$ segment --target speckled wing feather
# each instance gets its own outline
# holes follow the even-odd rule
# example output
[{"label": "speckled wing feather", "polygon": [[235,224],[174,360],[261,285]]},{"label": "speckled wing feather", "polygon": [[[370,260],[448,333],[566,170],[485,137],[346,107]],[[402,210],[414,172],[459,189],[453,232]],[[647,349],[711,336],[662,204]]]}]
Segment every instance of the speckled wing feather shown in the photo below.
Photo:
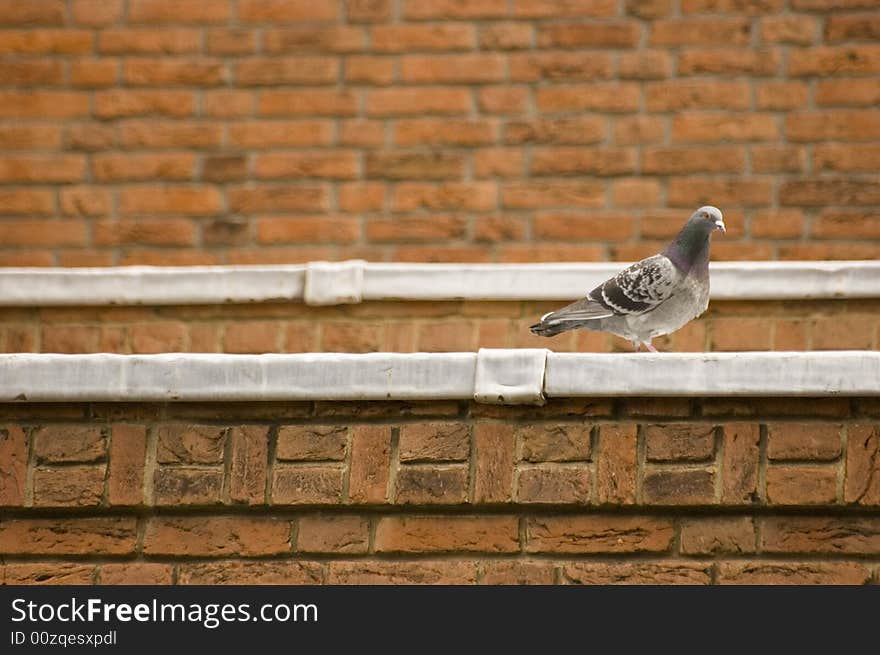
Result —
[{"label": "speckled wing feather", "polygon": [[636,315],[648,312],[667,299],[673,294],[676,287],[683,278],[682,272],[664,255],[658,254],[636,263],[625,269],[590,292],[587,297],[616,315]]}]

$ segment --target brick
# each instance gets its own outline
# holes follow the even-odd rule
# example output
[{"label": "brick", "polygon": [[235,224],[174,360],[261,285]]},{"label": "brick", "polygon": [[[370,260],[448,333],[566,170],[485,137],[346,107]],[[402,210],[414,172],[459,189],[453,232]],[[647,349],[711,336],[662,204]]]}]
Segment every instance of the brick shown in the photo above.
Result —
[{"label": "brick", "polygon": [[3,467],[0,471],[0,506],[24,506],[27,491],[26,478],[28,455],[28,435],[23,428],[16,426],[0,427],[0,461],[4,462]]},{"label": "brick", "polygon": [[[257,35],[253,30],[241,29],[214,28],[207,31],[206,36],[205,48],[208,53],[216,55],[244,55],[256,52]],[[272,40],[272,33],[265,33],[266,51],[271,51],[269,44]]]},{"label": "brick", "polygon": [[513,487],[513,473],[516,442],[512,427],[498,423],[481,423],[476,424],[474,431],[474,471],[473,502],[482,504],[508,502],[512,499]]},{"label": "brick", "polygon": [[689,555],[711,555],[724,554],[731,555],[748,554],[756,552],[756,535],[754,519],[750,517],[719,517],[713,518],[687,520],[681,525],[680,546],[681,553]]},{"label": "brick", "polygon": [[474,321],[460,320],[452,320],[435,323],[420,325],[418,332],[417,344],[420,351],[433,352],[455,352],[470,351],[475,349],[476,331],[476,325]]},{"label": "brick", "polygon": [[346,322],[325,323],[321,326],[322,336],[322,349],[327,352],[347,352],[354,353],[375,352],[381,350],[382,327],[379,323]]},{"label": "brick", "polygon": [[155,428],[157,441],[157,461],[161,463],[218,464],[222,462],[228,429],[222,427],[179,423],[159,425]]},{"label": "brick", "polygon": [[173,566],[168,564],[145,562],[127,562],[117,564],[109,563],[100,565],[98,576],[98,583],[102,585],[171,585],[173,578]]},{"label": "brick", "polygon": [[396,121],[394,129],[394,138],[396,143],[402,145],[461,145],[465,146],[487,144],[491,144],[494,140],[495,125],[487,121],[469,121],[438,119],[404,119]]},{"label": "brick", "polygon": [[291,560],[270,560],[236,561],[227,561],[187,564],[179,565],[178,584],[191,585],[242,585],[246,584],[289,585],[320,584],[324,578],[324,567],[323,563]]},{"label": "brick", "polygon": [[316,3],[305,0],[243,0],[239,2],[238,13],[238,19],[244,22],[267,22],[271,23],[313,21],[335,21],[338,17],[337,7],[332,3]]},{"label": "brick", "polygon": [[718,572],[718,584],[773,585],[785,584],[800,585],[832,584],[853,585],[865,584],[870,576],[868,569],[861,564],[850,562],[800,562],[778,561],[752,561],[748,562],[721,562]]},{"label": "brick", "polygon": [[599,430],[598,450],[593,456],[596,461],[597,502],[601,504],[632,504],[636,501],[637,441],[637,426],[630,424],[602,425]]},{"label": "brick", "polygon": [[230,8],[227,3],[208,0],[189,0],[185,3],[177,3],[170,0],[130,0],[127,17],[131,23],[176,23],[180,22],[205,23],[224,22],[230,18]]},{"label": "brick", "polygon": [[107,483],[107,500],[112,505],[141,505],[144,501],[144,484],[147,431],[144,426],[127,424],[114,424],[111,430],[110,446],[109,475]]},{"label": "brick", "polygon": [[123,188],[119,193],[119,212],[124,215],[157,214],[179,214],[201,216],[207,216],[220,213],[222,204],[220,193],[216,188],[205,186],[177,187],[142,186]]},{"label": "brick", "polygon": [[501,192],[501,202],[504,207],[512,209],[533,209],[551,207],[601,207],[604,203],[604,185],[589,181],[575,181],[569,182],[555,181],[553,182],[516,182],[503,185]]},{"label": "brick", "polygon": [[507,11],[507,3],[503,0],[473,0],[469,1],[457,0],[408,0],[404,6],[403,16],[407,19],[417,20],[432,19],[465,19],[490,18],[504,16]]},{"label": "brick", "polygon": [[750,108],[750,86],[742,81],[721,81],[713,79],[702,80],[673,80],[647,83],[645,89],[645,107],[650,112],[659,112],[706,109],[742,110]]},{"label": "brick", "polygon": [[674,584],[697,585],[706,585],[711,583],[711,565],[707,563],[695,563],[670,561],[665,563],[651,562],[642,563],[616,562],[589,563],[583,562],[565,564],[562,568],[562,580],[564,584],[583,584],[598,585],[621,584],[631,585],[636,584],[649,584],[670,585]]},{"label": "brick", "polygon": [[818,80],[816,84],[815,100],[818,106],[834,106],[838,105],[871,106],[876,105],[880,97],[880,87],[871,79],[849,78],[851,79],[840,79]]},{"label": "brick", "polygon": [[436,179],[457,178],[462,176],[464,169],[464,159],[459,155],[451,153],[437,152],[381,152],[377,153],[368,153],[365,159],[365,175],[369,178],[410,179]]},{"label": "brick", "polygon": [[53,563],[41,562],[37,563],[9,563],[0,573],[0,577],[5,585],[88,585],[93,584],[95,567],[91,564]]},{"label": "brick", "polygon": [[641,516],[618,516],[597,515],[591,516],[533,517],[526,520],[527,541],[525,551],[531,553],[619,553],[664,552],[668,550],[674,537],[673,525],[667,520]]},{"label": "brick", "polygon": [[353,216],[276,216],[271,218],[261,218],[257,223],[257,242],[265,244],[288,243],[350,243],[355,242],[360,234],[360,221]]},{"label": "brick", "polygon": [[528,100],[529,93],[527,89],[520,87],[505,86],[496,87],[490,86],[484,86],[480,88],[477,98],[480,111],[487,114],[515,114],[525,111]]},{"label": "brick", "polygon": [[[474,177],[518,177],[522,175],[524,166],[524,158],[522,150],[511,148],[482,148],[474,154]],[[520,226],[513,228],[513,224],[522,224],[517,218],[509,219],[504,217],[484,218],[475,220],[475,240],[481,240],[484,235],[480,234],[481,225],[485,226],[492,225],[499,226],[506,221],[508,225],[506,229],[513,229],[518,232],[522,230]]]},{"label": "brick", "polygon": [[521,467],[518,471],[517,480],[516,501],[523,503],[537,503],[580,504],[590,502],[592,477],[590,469],[583,467],[541,466],[539,467]]},{"label": "brick", "polygon": [[759,16],[766,13],[779,13],[783,8],[784,0],[683,0],[681,10],[683,14],[706,13],[721,13],[725,14],[738,13],[753,16]]},{"label": "brick", "polygon": [[75,182],[83,180],[86,174],[86,162],[82,155],[47,156],[35,155],[24,155],[20,156],[6,156],[0,163],[0,182],[4,183],[21,182],[42,182],[46,183],[63,182]]},{"label": "brick", "polygon": [[15,62],[0,62],[0,74],[3,80],[4,86],[26,87],[31,86],[54,86],[61,85],[63,80],[63,68],[60,62],[54,61],[17,61]]},{"label": "brick", "polygon": [[707,74],[712,75],[727,76],[748,75],[758,77],[775,75],[779,71],[781,63],[781,52],[776,49],[765,49],[746,51],[739,49],[714,49],[690,49],[682,51],[679,56],[678,65],[678,74],[682,76]]},{"label": "brick", "polygon": [[353,91],[318,88],[303,88],[295,90],[263,91],[259,96],[258,109],[259,114],[267,116],[349,116],[357,113],[358,97]]},{"label": "brick", "polygon": [[110,192],[104,189],[85,186],[71,186],[61,190],[60,198],[62,213],[68,216],[104,216],[111,213],[112,198]]},{"label": "brick", "polygon": [[618,66],[618,76],[624,79],[636,79],[643,80],[667,78],[671,76],[672,68],[672,59],[668,52],[661,51],[640,51],[642,52],[621,53]]},{"label": "brick", "polygon": [[859,171],[868,172],[876,169],[880,162],[880,147],[870,144],[819,144],[814,151],[814,166],[817,171]]},{"label": "brick", "polygon": [[90,326],[82,326],[60,325],[56,326],[49,325],[42,327],[41,334],[42,352],[69,353],[77,353],[94,352],[97,341],[97,329]]},{"label": "brick", "polygon": [[609,148],[579,148],[556,147],[552,148],[533,148],[529,171],[532,176],[568,175],[572,174],[583,175],[612,176],[635,173],[636,164],[636,152],[631,149]]},{"label": "brick", "polygon": [[321,466],[309,466],[275,465],[273,473],[271,496],[272,504],[338,504],[341,500],[343,489],[344,469],[338,466],[325,465]]},{"label": "brick", "polygon": [[182,351],[186,333],[186,326],[177,322],[155,322],[132,326],[130,331],[131,337],[132,351],[136,353],[146,353],[177,352]]},{"label": "brick", "polygon": [[415,516],[411,517],[386,517],[381,519],[376,527],[375,550],[380,553],[469,552],[510,553],[519,551],[519,523],[517,517]]},{"label": "brick", "polygon": [[768,427],[768,442],[767,457],[771,460],[835,460],[841,455],[841,434],[844,426],[837,424],[793,423],[770,423]]},{"label": "brick", "polygon": [[252,58],[239,60],[234,67],[235,82],[240,86],[274,86],[280,84],[312,84],[317,85],[334,83],[338,78],[339,62],[333,58],[304,56],[296,57],[275,57],[267,58]]},{"label": "brick", "polygon": [[255,161],[254,170],[256,177],[266,179],[272,179],[292,177],[297,179],[308,178],[324,178],[351,179],[357,176],[359,168],[357,154],[349,152],[335,152],[331,153],[315,152],[299,152],[295,153],[271,153],[258,156]]},{"label": "brick", "polygon": [[523,461],[535,462],[586,461],[590,459],[592,426],[581,424],[534,424],[520,427],[515,431],[520,443],[520,456]]},{"label": "brick", "polygon": [[723,427],[723,443],[721,467],[722,475],[722,502],[736,504],[752,502],[758,500],[759,432],[759,425],[747,423],[726,423]]},{"label": "brick", "polygon": [[115,90],[98,91],[95,95],[95,114],[98,118],[106,120],[139,116],[154,115],[180,118],[193,115],[195,106],[194,101],[194,95],[189,91],[167,90],[156,91],[150,90]]},{"label": "brick", "polygon": [[56,91],[0,91],[0,118],[25,118],[30,119],[39,118],[54,119],[84,117],[89,114],[89,101],[88,94],[71,92]]},{"label": "brick", "polygon": [[778,130],[774,116],[763,114],[725,115],[688,113],[676,116],[672,123],[672,135],[674,139],[684,142],[743,141],[753,141],[772,140],[778,138]]},{"label": "brick", "polygon": [[466,219],[452,215],[434,215],[427,216],[399,217],[391,219],[371,219],[367,222],[365,235],[372,242],[428,242],[440,239],[446,239],[465,238],[467,226]]},{"label": "brick", "polygon": [[97,51],[103,54],[153,54],[157,55],[172,54],[198,53],[201,48],[201,31],[193,28],[184,28],[166,27],[161,29],[129,28],[109,28],[99,32],[97,42]]},{"label": "brick", "polygon": [[221,470],[190,467],[159,467],[154,473],[152,485],[153,489],[153,504],[163,506],[210,505],[218,505],[222,499],[223,474]]},{"label": "brick", "polygon": [[856,424],[847,426],[846,467],[844,493],[845,502],[869,505],[875,505],[880,504],[880,432],[875,425]]},{"label": "brick", "polygon": [[46,518],[4,519],[0,524],[0,552],[7,555],[18,554],[37,554],[57,556],[72,555],[119,555],[135,553],[137,538],[137,519],[133,517],[78,517],[74,518]]},{"label": "brick", "polygon": [[352,433],[348,494],[350,503],[380,503],[386,501],[388,492],[391,455],[391,428],[384,425],[355,426]]},{"label": "brick", "polygon": [[832,203],[846,205],[874,205],[880,197],[880,185],[867,181],[858,181],[846,178],[814,178],[783,183],[779,191],[781,202],[792,205],[807,206],[821,206]]},{"label": "brick", "polygon": [[487,585],[547,585],[555,583],[555,567],[552,562],[523,560],[495,560],[483,562],[480,567],[480,584]]},{"label": "brick", "polygon": [[635,117],[622,117],[615,120],[613,127],[615,142],[621,145],[629,145],[660,142],[663,138],[665,130],[663,121],[659,117],[639,116]]},{"label": "brick", "polygon": [[353,561],[331,561],[328,566],[327,584],[347,585],[454,584],[475,584],[477,576],[475,563],[465,561],[443,560],[439,561],[421,560],[417,562],[370,560],[357,560]]},{"label": "brick", "polygon": [[2,125],[0,129],[0,147],[8,150],[57,149],[61,142],[61,136],[60,129],[56,126],[28,125]]},{"label": "brick", "polygon": [[330,145],[333,125],[329,122],[321,120],[273,120],[271,121],[242,121],[229,126],[229,139],[231,144],[237,146],[245,148],[259,148],[275,146],[281,147],[288,146],[294,147],[320,145]]},{"label": "brick", "polygon": [[398,472],[396,482],[396,502],[404,504],[452,504],[465,502],[468,495],[468,472],[466,467],[457,465],[435,466],[404,466]]},{"label": "brick", "polygon": [[34,470],[33,476],[34,506],[94,506],[102,504],[106,466],[77,465],[60,468],[38,468]]},{"label": "brick", "polygon": [[872,517],[850,517],[836,518],[814,517],[769,517],[762,520],[761,527],[761,552],[771,553],[832,554],[869,555],[875,552],[880,542],[880,521]]},{"label": "brick", "polygon": [[[222,126],[209,123],[155,121],[157,120],[132,120],[123,122],[120,127],[120,142],[127,147],[132,148],[140,147],[153,148],[172,148],[176,149],[182,147],[207,148],[220,145],[223,135]],[[87,149],[103,149],[98,143],[89,143]]]},{"label": "brick", "polygon": [[500,22],[486,25],[481,31],[479,37],[480,48],[484,50],[507,50],[527,48],[531,47],[534,39],[534,28],[531,24],[512,22]]},{"label": "brick", "polygon": [[[342,26],[309,26],[267,30],[263,36],[263,48],[264,52],[277,54],[295,52],[302,52],[311,54],[330,52],[334,53],[357,52],[363,49],[364,39],[364,32],[361,28]],[[242,33],[252,40],[254,35],[251,31],[247,30]]]},{"label": "brick", "polygon": [[448,88],[434,88],[429,87],[416,89],[379,89],[368,92],[365,99],[365,111],[368,116],[387,116],[437,114],[463,114],[468,112],[470,105],[470,94],[466,89],[454,87]]},{"label": "brick", "polygon": [[324,426],[316,425],[304,426],[281,426],[278,431],[276,450],[276,457],[280,460],[316,461],[345,460],[349,437],[349,428],[345,426],[328,425]]},{"label": "brick", "polygon": [[755,145],[750,148],[751,152],[752,166],[753,171],[757,173],[800,172],[807,168],[805,148],[799,147],[791,147],[771,145]]},{"label": "brick", "polygon": [[419,182],[406,182],[395,185],[391,202],[393,211],[413,211],[418,209],[447,210],[488,211],[496,208],[497,189],[493,182],[475,182],[471,183],[449,182],[438,184],[431,184]]},{"label": "brick", "polygon": [[369,531],[370,523],[367,518],[356,516],[328,516],[305,516],[299,520],[297,530],[297,552],[312,553],[367,553],[369,544]]},{"label": "brick", "polygon": [[399,445],[399,457],[401,462],[426,461],[462,461],[468,458],[470,450],[470,429],[468,425],[463,423],[419,423],[405,425],[400,428]]},{"label": "brick", "polygon": [[669,178],[668,189],[668,202],[670,206],[679,207],[691,207],[713,201],[721,205],[758,206],[765,206],[770,203],[770,199],[772,195],[772,187],[768,180],[760,178],[718,179],[695,180],[694,178],[677,178]]},{"label": "brick", "polygon": [[734,146],[704,147],[699,148],[676,146],[672,147],[662,147],[644,148],[642,152],[642,171],[648,173],[667,174],[725,172],[736,172],[742,170],[745,164],[745,152],[743,148]]},{"label": "brick", "polygon": [[60,0],[48,0],[23,2],[16,0],[8,0],[0,5],[0,22],[4,25],[59,25],[64,23],[65,3]]},{"label": "brick", "polygon": [[783,43],[799,45],[808,45],[815,42],[817,31],[817,21],[813,16],[793,15],[764,16],[760,20],[760,34],[762,41],[769,43]]},{"label": "brick", "polygon": [[349,22],[383,22],[387,21],[391,18],[392,8],[391,0],[350,0],[346,5],[346,17]]},{"label": "brick", "polygon": [[669,15],[672,10],[672,0],[626,0],[624,10],[627,15],[631,15],[645,19],[658,18]]},{"label": "brick", "polygon": [[191,556],[249,556],[272,555],[290,552],[290,522],[272,517],[170,517],[152,517],[147,521],[143,539],[143,552],[148,555]]},{"label": "brick", "polygon": [[880,134],[880,121],[875,113],[862,110],[840,111],[799,112],[790,114],[786,117],[785,130],[786,136],[794,141],[849,140],[853,141],[873,139]]},{"label": "brick", "polygon": [[829,504],[835,503],[837,496],[837,470],[830,466],[807,466],[773,465],[767,468],[766,476],[767,502],[776,505],[806,505]]},{"label": "brick", "polygon": [[711,469],[688,469],[684,470],[645,470],[642,486],[642,494],[645,502],[650,504],[667,505],[689,505],[712,504],[715,498],[715,471]]},{"label": "brick", "polygon": [[106,459],[107,445],[104,431],[99,427],[75,425],[68,426],[62,425],[52,425],[35,429],[32,436],[33,440],[33,449],[37,462],[64,463],[89,463]]},{"label": "brick", "polygon": [[182,85],[198,87],[207,87],[219,85],[224,81],[224,66],[220,60],[207,58],[199,59],[191,58],[170,60],[158,58],[127,58],[122,67],[123,76],[127,83],[134,86],[173,86]]},{"label": "brick", "polygon": [[596,117],[542,119],[527,121],[512,121],[507,124],[504,134],[505,142],[512,144],[540,143],[553,144],[586,144],[599,142],[604,138],[606,131],[606,121]]},{"label": "brick", "polygon": [[348,57],[345,62],[345,76],[347,82],[385,86],[392,84],[394,78],[394,62],[387,58],[367,56]]},{"label": "brick", "polygon": [[872,45],[865,46],[817,47],[801,49],[794,49],[789,53],[788,64],[788,72],[790,76],[834,75],[849,74],[862,75],[875,74],[880,71],[880,46]]},{"label": "brick", "polygon": [[784,81],[769,81],[756,86],[756,105],[758,109],[780,110],[789,109],[796,109],[804,106],[807,101],[807,86],[804,82]]},{"label": "brick", "polygon": [[517,0],[513,8],[515,16],[522,18],[584,17],[589,18],[608,18],[617,15],[617,3],[610,0],[568,0],[561,2],[554,0]]},{"label": "brick", "polygon": [[267,482],[266,470],[268,462],[268,429],[264,426],[238,426],[230,430],[231,452],[231,460],[228,477],[229,498],[234,502],[249,504],[264,504]]},{"label": "brick", "polygon": [[637,111],[640,100],[639,88],[637,84],[623,82],[615,85],[602,85],[596,84],[586,87],[571,85],[558,85],[537,88],[535,99],[537,107],[541,112],[550,113],[566,113],[588,111],[595,111],[615,113],[624,113]]},{"label": "brick", "polygon": [[746,45],[750,42],[751,28],[750,21],[745,18],[718,19],[714,18],[689,18],[685,19],[666,19],[654,21],[651,26],[649,41],[652,46],[706,45],[711,46],[721,43],[732,45]]},{"label": "brick", "polygon": [[538,46],[544,48],[560,47],[565,48],[632,48],[636,46],[639,40],[641,32],[639,24],[633,21],[626,22],[574,23],[550,24],[539,28],[537,39]]},{"label": "brick", "polygon": [[432,51],[469,50],[473,48],[475,37],[473,25],[462,23],[439,23],[435,24],[398,24],[378,25],[371,30],[373,52],[396,53],[407,53],[415,51]]},{"label": "brick", "polygon": [[709,459],[714,455],[715,429],[713,425],[695,424],[670,424],[668,425],[650,425],[645,427],[646,458],[650,461],[704,461]]}]

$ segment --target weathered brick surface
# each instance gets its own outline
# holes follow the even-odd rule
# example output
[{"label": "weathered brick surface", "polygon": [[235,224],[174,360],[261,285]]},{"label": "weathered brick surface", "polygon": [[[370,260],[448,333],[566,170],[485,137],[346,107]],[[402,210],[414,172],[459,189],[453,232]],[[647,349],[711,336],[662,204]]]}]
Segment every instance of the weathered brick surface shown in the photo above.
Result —
[{"label": "weathered brick surface", "polygon": [[[877,235],[850,221],[827,228],[821,215],[843,209],[871,212],[876,203],[877,78],[880,72],[877,8],[870,2],[684,2],[597,2],[409,0],[405,2],[285,2],[220,0],[52,1],[15,0],[0,9],[4,60],[0,67],[0,210],[7,215],[0,231],[0,252],[11,265],[64,265],[265,263],[361,257],[377,260],[489,261],[629,259],[657,246],[644,240],[658,226],[657,209],[676,206],[676,215],[709,200],[742,220],[716,249],[718,259],[871,258]],[[221,336],[230,352],[265,352],[277,348],[284,332],[256,325]],[[188,346],[180,327],[139,328],[129,346],[142,353]],[[767,212],[786,217],[801,211],[801,219],[768,227]],[[378,350],[375,335],[361,334],[363,350]],[[742,337],[765,348],[757,330]],[[719,336],[718,348],[737,345]]]},{"label": "weathered brick surface", "polygon": [[488,406],[462,402],[402,402],[189,404],[111,403],[72,405],[14,403],[0,407],[2,517],[0,521],[0,582],[28,584],[438,584],[862,584],[874,580],[880,560],[877,481],[879,408],[875,399],[734,398],[649,400],[633,398],[623,402],[553,399],[541,407]]}]

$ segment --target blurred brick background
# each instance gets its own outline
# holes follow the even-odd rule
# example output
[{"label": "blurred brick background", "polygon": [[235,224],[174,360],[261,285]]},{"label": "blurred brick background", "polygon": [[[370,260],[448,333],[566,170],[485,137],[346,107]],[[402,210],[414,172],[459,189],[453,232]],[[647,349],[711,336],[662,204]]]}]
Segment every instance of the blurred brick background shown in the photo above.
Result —
[{"label": "blurred brick background", "polygon": [[632,259],[655,251],[695,206],[711,201],[724,209],[731,233],[714,244],[716,259],[875,258],[880,237],[880,111],[880,9],[874,0],[0,0],[0,262],[4,265],[65,265],[263,263],[359,257],[380,261],[528,261]]}]

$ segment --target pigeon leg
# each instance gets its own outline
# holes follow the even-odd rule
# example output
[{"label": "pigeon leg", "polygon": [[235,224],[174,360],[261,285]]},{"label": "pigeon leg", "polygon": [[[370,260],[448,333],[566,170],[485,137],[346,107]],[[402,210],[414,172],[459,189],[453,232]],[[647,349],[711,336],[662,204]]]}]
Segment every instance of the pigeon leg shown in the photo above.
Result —
[{"label": "pigeon leg", "polygon": [[639,341],[633,339],[632,343],[635,352],[639,352],[641,348],[641,345]]},{"label": "pigeon leg", "polygon": [[654,347],[653,346],[650,341],[645,341],[647,342],[643,342],[647,349],[649,351],[653,353],[658,353],[659,351]]}]

